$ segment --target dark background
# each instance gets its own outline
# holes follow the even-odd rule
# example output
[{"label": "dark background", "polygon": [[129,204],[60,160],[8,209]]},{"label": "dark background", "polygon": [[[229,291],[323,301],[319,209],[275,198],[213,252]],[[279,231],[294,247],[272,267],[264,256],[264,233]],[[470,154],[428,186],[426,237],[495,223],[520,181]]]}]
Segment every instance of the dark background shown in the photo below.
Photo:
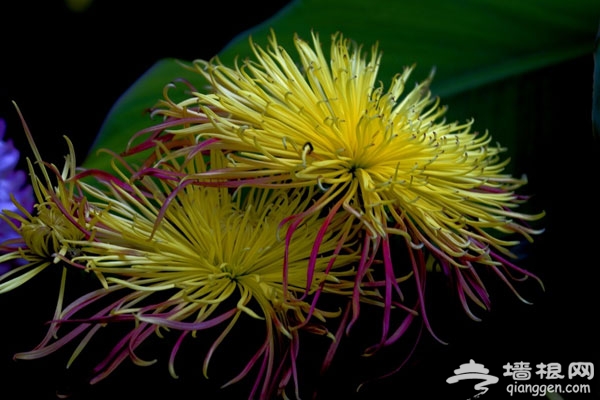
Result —
[{"label": "dark background", "polygon": [[[597,175],[598,145],[591,135],[590,114],[593,59],[590,55],[540,72],[553,82],[552,89],[539,93],[546,102],[564,102],[564,112],[542,126],[530,176],[535,205],[549,212],[547,231],[527,250],[530,256],[519,265],[540,274],[547,290],[543,291],[532,281],[519,286],[521,293],[535,304],[525,305],[493,278],[486,281],[494,304],[491,312],[478,311],[483,322],[469,321],[452,297],[444,296],[431,302],[430,318],[437,334],[450,344],[438,344],[426,332],[414,355],[397,375],[365,387],[358,395],[353,390],[359,381],[399,362],[410,352],[409,341],[386,352],[382,357],[360,359],[360,338],[372,338],[375,321],[364,320],[348,340],[328,374],[317,381],[308,341],[304,350],[310,357],[303,371],[311,385],[319,385],[322,399],[428,399],[435,398],[464,399],[473,394],[470,387],[446,385],[445,381],[459,365],[472,359],[487,366],[497,377],[503,373],[501,366],[509,362],[561,362],[564,368],[572,361],[593,361],[598,368],[598,308],[597,270],[599,266],[598,247]],[[2,45],[0,51],[0,116],[7,121],[7,133],[29,157],[22,129],[11,101],[18,102],[44,158],[61,165],[66,149],[62,134],[71,138],[82,160],[112,105],[122,93],[161,57],[174,57],[187,60],[212,57],[237,34],[271,16],[286,4],[283,0],[258,3],[210,3],[173,0],[165,2],[131,0],[127,1],[95,1],[86,12],[71,12],[61,1],[29,2],[3,2],[0,8]],[[149,356],[159,355],[159,362],[150,368],[136,367],[127,361],[107,379],[90,388],[82,380],[101,354],[104,344],[94,342],[69,371],[63,369],[70,353],[66,350],[36,361],[12,361],[13,353],[32,349],[46,333],[43,324],[52,314],[59,276],[48,275],[1,297],[0,344],[0,399],[54,399],[58,393],[70,393],[72,399],[113,399],[140,398],[189,399],[244,398],[245,384],[218,392],[217,386],[232,375],[214,373],[208,382],[200,374],[201,362],[192,355],[199,350],[191,344],[176,365],[181,379],[171,379],[166,369],[169,346],[163,341],[149,341]],[[215,363],[217,371],[238,359],[234,350]],[[563,395],[565,399],[600,399],[598,381],[593,379],[594,396]],[[430,293],[447,290],[443,281],[433,278],[429,284]],[[481,399],[508,398],[506,392],[487,393]],[[316,360],[319,345],[313,345]]]},{"label": "dark background", "polygon": [[[234,6],[226,2],[211,2],[210,7],[205,3],[179,0],[165,1],[118,0],[92,1],[87,11],[73,12],[60,0],[30,2],[11,1],[0,4],[2,46],[0,50],[0,110],[8,125],[8,132],[17,142],[24,142],[19,120],[11,102],[15,101],[23,113],[40,148],[50,146],[42,155],[52,158],[54,153],[60,162],[66,149],[61,135],[68,135],[77,149],[88,149],[109,110],[123,92],[158,60],[167,56],[187,60],[212,57],[237,35],[274,14],[287,4],[288,0],[271,0],[259,2],[240,2]],[[82,160],[86,151],[81,151]]]}]

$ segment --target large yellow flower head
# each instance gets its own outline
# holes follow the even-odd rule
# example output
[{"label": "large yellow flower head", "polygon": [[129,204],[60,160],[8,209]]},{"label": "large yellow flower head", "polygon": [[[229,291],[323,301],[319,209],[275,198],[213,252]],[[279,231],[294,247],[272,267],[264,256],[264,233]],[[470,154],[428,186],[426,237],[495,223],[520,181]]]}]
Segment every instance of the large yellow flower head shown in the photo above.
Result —
[{"label": "large yellow flower head", "polygon": [[[265,187],[319,187],[309,212],[296,214],[289,219],[301,220],[311,213],[333,213],[342,210],[361,225],[363,238],[371,241],[370,256],[364,258],[366,263],[383,257],[387,316],[395,297],[402,299],[397,277],[407,275],[402,266],[408,264],[417,286],[418,306],[424,314],[425,272],[435,264],[454,279],[466,311],[471,315],[467,298],[485,308],[489,305],[488,294],[475,269],[477,265],[492,269],[512,288],[503,269],[515,270],[532,277],[508,260],[514,256],[508,248],[520,242],[511,234],[517,234],[529,240],[541,231],[530,228],[526,222],[539,219],[544,214],[531,215],[515,210],[526,199],[515,192],[527,182],[503,172],[509,161],[500,157],[504,149],[494,144],[490,135],[472,131],[473,121],[449,124],[444,118],[445,110],[431,94],[429,88],[432,76],[407,91],[407,82],[414,67],[409,67],[394,77],[387,89],[377,78],[382,56],[376,45],[369,52],[340,34],[333,34],[329,54],[323,50],[317,34],[312,33],[312,44],[295,35],[294,42],[299,56],[295,58],[279,45],[273,32],[265,49],[250,40],[254,57],[230,67],[215,59],[208,61],[198,60],[190,67],[208,80],[210,91],[196,91],[184,101],[176,102],[165,96],[154,112],[168,119],[156,129],[175,138],[192,138],[198,143],[208,140],[227,155],[229,165],[187,178],[203,180],[208,176],[227,180],[229,185],[249,185]],[[392,262],[390,243],[391,237],[398,237],[408,247],[409,263]],[[390,319],[386,316],[382,343],[386,342]]]},{"label": "large yellow flower head", "polygon": [[[246,342],[236,344],[245,352],[254,344],[258,348],[240,373],[226,384],[235,383],[254,370],[257,378],[249,398],[269,398],[292,382],[297,385],[296,359],[300,348],[301,331],[333,337],[327,327],[328,320],[337,318],[353,292],[354,263],[358,261],[359,254],[346,251],[339,244],[349,222],[340,215],[330,221],[331,230],[319,232],[324,221],[315,214],[295,230],[296,244],[288,249],[278,235],[284,231],[279,222],[286,216],[305,209],[311,200],[311,190],[280,191],[255,189],[232,191],[228,188],[194,184],[180,186],[158,176],[158,169],[152,177],[130,178],[122,171],[106,181],[106,175],[100,175],[100,184],[80,183],[89,199],[96,222],[91,239],[71,242],[82,251],[70,261],[99,277],[105,287],[85,295],[62,310],[43,343],[30,352],[19,354],[17,358],[35,358],[43,356],[88,331],[74,353],[71,361],[79,354],[99,328],[105,324],[133,322],[131,330],[99,366],[94,382],[104,378],[128,357],[141,366],[149,363],[135,355],[137,347],[153,332],[161,336],[167,331],[179,331],[169,363],[170,372],[175,376],[174,359],[183,339],[191,335],[203,337],[203,331],[219,326],[223,329],[206,354],[203,367],[207,375],[209,361],[218,354],[222,342],[230,348],[237,345],[226,340],[239,323],[265,335],[261,343]],[[208,170],[201,154],[184,166],[176,166],[170,171],[163,165],[165,177],[174,170],[191,174]],[[330,294],[339,301],[329,310],[320,306],[319,298]],[[216,167],[224,163],[223,154],[212,150],[209,163]],[[318,235],[322,235],[319,254],[313,255],[313,244]],[[306,266],[315,255],[315,269],[308,275]],[[59,330],[74,324],[75,328],[65,334]]]}]

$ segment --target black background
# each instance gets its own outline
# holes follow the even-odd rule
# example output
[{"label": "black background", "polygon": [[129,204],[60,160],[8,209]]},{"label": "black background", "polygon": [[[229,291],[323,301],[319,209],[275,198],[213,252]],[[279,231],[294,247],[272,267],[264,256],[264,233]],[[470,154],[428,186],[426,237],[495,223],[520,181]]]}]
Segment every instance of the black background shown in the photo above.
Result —
[{"label": "black background", "polygon": [[43,155],[61,161],[66,148],[61,137],[67,134],[79,151],[89,147],[111,107],[129,86],[161,58],[172,57],[188,60],[212,57],[237,35],[274,14],[287,4],[287,0],[269,0],[258,3],[242,2],[234,7],[224,2],[207,7],[204,2],[174,1],[93,1],[90,8],[83,12],[71,12],[63,1],[51,0],[31,3],[11,1],[0,5],[0,14],[5,21],[0,28],[2,41],[1,58],[0,110],[8,125],[9,134],[18,142],[24,142],[19,120],[11,102],[15,101],[23,113],[40,148],[50,146]]},{"label": "black background", "polygon": [[[440,345],[426,333],[407,365],[393,377],[368,385],[358,394],[353,391],[359,381],[400,362],[410,350],[409,344],[393,347],[382,356],[369,359],[359,358],[361,338],[373,338],[373,323],[366,318],[347,341],[328,374],[318,381],[310,355],[302,372],[310,386],[319,385],[322,399],[429,399],[434,398],[465,399],[472,395],[471,387],[447,385],[445,381],[459,365],[473,359],[489,368],[490,373],[500,377],[507,362],[557,362],[592,361],[600,367],[598,351],[597,271],[599,266],[597,194],[598,180],[598,145],[591,135],[590,114],[593,59],[590,54],[561,67],[541,71],[555,82],[551,91],[539,94],[549,102],[564,102],[564,112],[542,127],[532,169],[532,190],[536,193],[535,204],[549,212],[547,230],[530,249],[531,256],[521,264],[539,274],[547,287],[543,293],[532,281],[518,287],[534,305],[521,304],[503,285],[487,280],[494,304],[491,312],[479,312],[483,322],[469,321],[451,297],[431,302],[430,318],[437,334],[450,344]],[[0,68],[0,116],[7,121],[9,135],[29,156],[22,129],[11,101],[16,101],[23,112],[44,158],[61,166],[66,147],[61,135],[68,135],[83,158],[109,110],[121,94],[158,59],[169,56],[187,60],[212,57],[237,34],[263,21],[285,5],[284,1],[232,4],[177,1],[96,1],[87,12],[73,13],[60,2],[3,2],[0,8],[1,25]],[[159,354],[159,363],[147,368],[133,366],[127,361],[107,379],[90,388],[82,380],[105,348],[93,344],[68,372],[64,368],[69,353],[64,351],[36,361],[12,361],[13,353],[32,349],[46,332],[43,324],[51,315],[59,278],[50,274],[0,298],[0,399],[54,399],[57,392],[70,394],[73,399],[113,399],[140,398],[189,399],[244,398],[245,384],[218,392],[217,386],[232,375],[224,369],[238,358],[236,350],[220,357],[213,379],[202,379],[195,344],[188,345],[177,364],[181,379],[171,379],[166,370],[168,347],[164,340],[149,341],[149,356]],[[595,378],[592,383],[593,395],[564,396],[565,399],[599,399],[600,386]],[[494,388],[481,399],[509,398],[504,390]],[[319,345],[306,343],[304,351],[318,360]],[[429,284],[430,292],[448,290],[434,278]]]}]

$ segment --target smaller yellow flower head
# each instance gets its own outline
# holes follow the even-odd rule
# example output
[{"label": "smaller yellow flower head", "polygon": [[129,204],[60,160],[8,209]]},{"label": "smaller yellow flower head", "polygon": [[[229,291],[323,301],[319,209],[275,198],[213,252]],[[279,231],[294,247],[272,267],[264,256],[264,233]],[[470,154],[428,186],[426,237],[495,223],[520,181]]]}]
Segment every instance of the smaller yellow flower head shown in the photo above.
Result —
[{"label": "smaller yellow flower head", "polygon": [[[193,184],[181,185],[178,180],[172,182],[165,178],[171,172],[193,174],[208,170],[202,153],[183,166],[163,165],[156,173],[167,174],[158,179],[154,176],[128,178],[124,172],[116,171],[122,180],[112,178],[97,185],[79,182],[89,199],[89,212],[95,222],[90,239],[71,241],[81,252],[70,261],[96,275],[105,288],[86,295],[84,301],[69,306],[55,318],[55,326],[66,325],[76,310],[81,316],[85,311],[85,305],[101,301],[109,293],[122,293],[122,300],[115,302],[100,315],[90,316],[78,329],[82,330],[90,324],[136,320],[133,330],[152,329],[160,336],[163,329],[181,331],[183,336],[213,327],[221,322],[227,325],[206,356],[203,371],[207,373],[209,360],[239,320],[245,318],[260,322],[254,329],[265,334],[264,341],[246,367],[230,384],[242,378],[256,365],[259,370],[256,387],[260,386],[263,396],[286,386],[290,371],[294,371],[300,331],[312,332],[332,338],[325,322],[340,315],[340,308],[348,303],[354,289],[354,263],[360,259],[359,253],[342,250],[340,244],[349,221],[340,214],[332,220],[327,231],[320,231],[324,219],[314,215],[294,228],[294,244],[288,248],[284,239],[287,227],[280,222],[291,214],[304,211],[312,200],[312,191],[302,188],[291,191],[284,190],[240,189],[234,192],[227,188]],[[17,358],[35,358],[43,356],[60,345],[54,344],[20,354]],[[331,311],[320,308],[318,298],[329,294],[337,296]],[[224,166],[224,154],[213,150],[208,157],[212,166]],[[100,370],[95,382],[108,375],[118,363]],[[132,332],[132,346],[123,352],[123,359],[140,342]],[[94,333],[86,337],[73,355],[72,362]],[[173,360],[177,344],[169,365],[171,372],[175,377]],[[314,247],[315,239],[322,243],[316,253]],[[313,269],[309,269],[311,256],[315,258]],[[51,329],[47,337],[58,336]]]},{"label": "smaller yellow flower head", "polygon": [[42,159],[19,109],[17,108],[41,173],[41,177],[31,161],[27,160],[36,202],[33,214],[13,199],[20,213],[8,211],[0,215],[19,235],[20,244],[13,246],[14,250],[0,256],[0,263],[11,260],[25,260],[24,264],[11,270],[0,279],[0,293],[11,290],[21,285],[38,274],[48,266],[66,261],[78,251],[72,247],[72,241],[81,240],[86,237],[88,227],[91,223],[88,219],[86,201],[79,196],[76,180],[75,152],[71,141],[65,137],[69,150],[63,169],[59,171],[56,166],[46,164]]}]

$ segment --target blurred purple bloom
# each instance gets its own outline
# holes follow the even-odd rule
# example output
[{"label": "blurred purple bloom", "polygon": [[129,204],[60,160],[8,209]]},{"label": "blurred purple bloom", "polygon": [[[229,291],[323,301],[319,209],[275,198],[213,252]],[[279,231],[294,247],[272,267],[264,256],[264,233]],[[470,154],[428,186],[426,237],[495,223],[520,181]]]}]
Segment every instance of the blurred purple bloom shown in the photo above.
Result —
[{"label": "blurred purple bloom", "polygon": [[[32,187],[27,183],[27,176],[25,172],[20,170],[15,170],[20,156],[19,152],[14,146],[11,140],[4,140],[4,135],[6,127],[6,122],[0,118],[0,213],[4,213],[4,210],[9,210],[15,212],[20,212],[11,199],[11,193],[26,210],[32,210],[34,202]],[[8,222],[0,217],[0,253],[5,251],[4,243],[8,240],[19,237],[18,233],[12,228]],[[0,275],[12,267],[10,263],[0,264]]]}]

